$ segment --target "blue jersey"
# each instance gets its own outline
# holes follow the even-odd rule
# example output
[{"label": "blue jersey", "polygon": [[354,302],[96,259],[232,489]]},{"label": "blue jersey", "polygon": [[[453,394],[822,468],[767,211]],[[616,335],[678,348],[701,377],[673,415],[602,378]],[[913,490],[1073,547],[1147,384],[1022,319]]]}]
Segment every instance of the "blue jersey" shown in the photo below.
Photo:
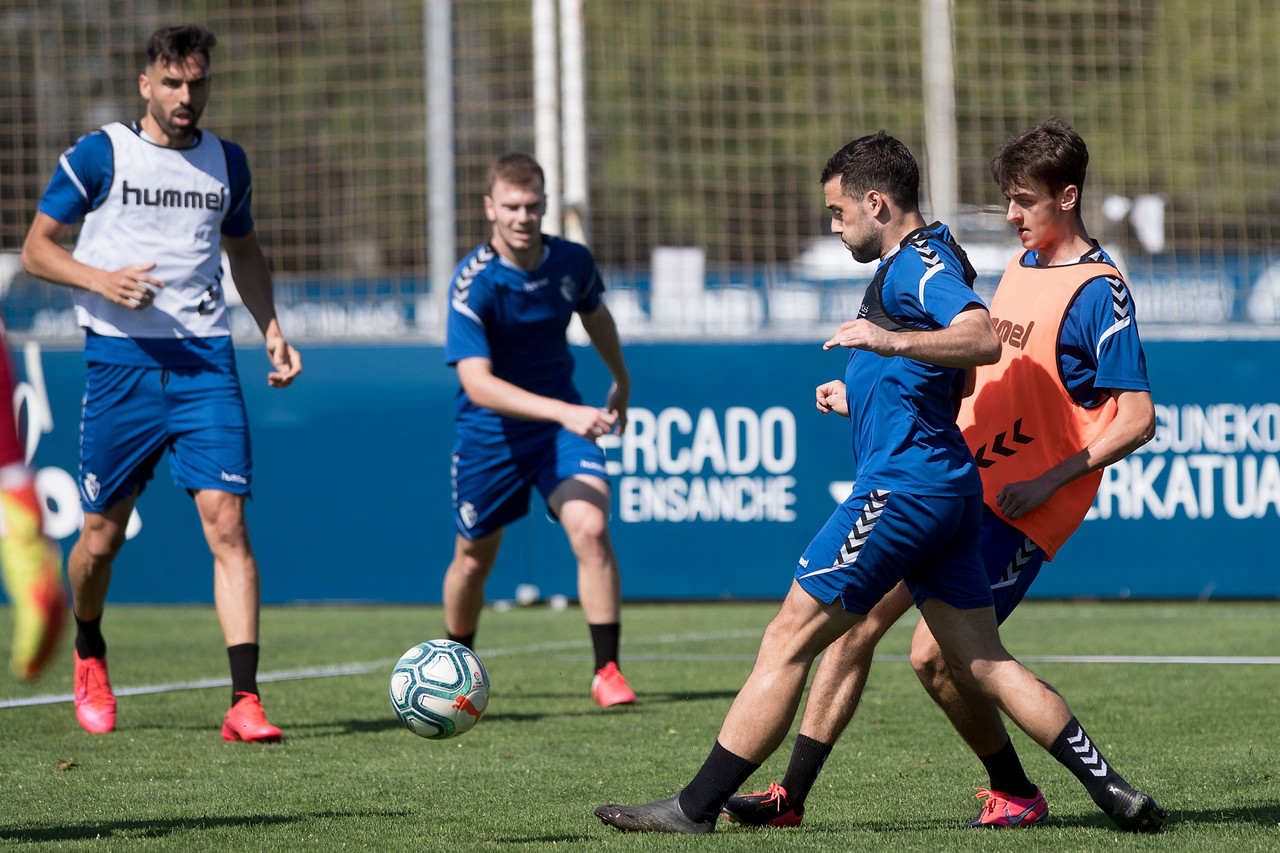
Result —
[{"label": "blue jersey", "polygon": [[[1132,297],[1123,281],[1103,275],[1087,283],[1066,311],[1059,338],[1059,363],[1064,385],[1075,401],[1087,408],[1095,408],[1108,398],[1108,389],[1149,391],[1145,357],[1132,309]],[[1079,262],[1102,261],[1115,267],[1115,262],[1095,243],[1094,247]],[[1026,266],[1037,265],[1037,251],[1026,252],[1022,262]],[[1118,297],[1130,306],[1127,312],[1117,312],[1114,305]]]},{"label": "blue jersey", "polygon": [[[544,236],[543,261],[532,271],[521,270],[503,259],[489,244],[482,245],[461,261],[455,273],[447,322],[446,359],[450,366],[472,356],[489,359],[493,375],[532,393],[576,404],[582,400],[572,381],[574,362],[565,333],[574,312],[591,313],[599,307],[604,285],[590,252],[584,246],[553,236]],[[508,418],[474,404],[460,388],[456,402],[458,442],[510,448],[559,428],[559,424]]]},{"label": "blue jersey", "polygon": [[[942,367],[903,357],[884,357],[869,351],[853,349],[844,374],[850,414],[857,483],[863,489],[898,490],[920,495],[963,496],[978,494],[983,490],[975,463],[956,422],[964,381],[963,369]],[[986,307],[970,287],[975,275],[962,251],[951,239],[947,226],[936,223],[911,233],[880,264],[858,315],[892,330],[935,330],[947,327],[959,313],[971,306]]]}]

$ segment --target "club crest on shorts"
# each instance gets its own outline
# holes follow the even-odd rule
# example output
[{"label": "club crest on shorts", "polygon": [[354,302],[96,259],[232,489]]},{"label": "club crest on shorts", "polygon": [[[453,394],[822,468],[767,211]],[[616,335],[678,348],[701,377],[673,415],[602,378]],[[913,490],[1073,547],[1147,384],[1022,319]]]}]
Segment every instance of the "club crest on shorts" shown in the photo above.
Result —
[{"label": "club crest on shorts", "polygon": [[94,473],[90,472],[83,477],[83,488],[90,501],[96,501],[100,492],[101,485]]},{"label": "club crest on shorts", "polygon": [[459,505],[458,511],[461,519],[467,528],[471,528],[477,520],[478,514],[473,504],[469,502],[464,502]]}]

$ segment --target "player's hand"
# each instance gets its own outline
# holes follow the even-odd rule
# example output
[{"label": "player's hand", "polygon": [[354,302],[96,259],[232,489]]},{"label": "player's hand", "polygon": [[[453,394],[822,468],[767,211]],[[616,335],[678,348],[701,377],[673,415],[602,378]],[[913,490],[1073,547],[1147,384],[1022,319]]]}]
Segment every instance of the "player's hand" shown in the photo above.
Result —
[{"label": "player's hand", "polygon": [[829,350],[837,346],[852,349],[858,349],[870,351],[880,355],[888,356],[895,355],[899,337],[894,333],[884,329],[865,319],[843,322],[832,337],[822,345],[824,350]]},{"label": "player's hand", "polygon": [[152,304],[156,290],[165,286],[164,282],[146,274],[156,266],[155,262],[144,264],[133,264],[107,273],[95,290],[110,302],[135,310],[139,310]]},{"label": "player's hand", "polygon": [[846,417],[850,416],[847,400],[845,383],[840,380],[833,380],[816,387],[816,404],[819,411],[824,414],[834,413]]},{"label": "player's hand", "polygon": [[295,348],[287,342],[275,327],[272,320],[273,327],[269,329],[266,335],[266,349],[270,361],[276,369],[268,374],[269,385],[274,388],[283,388],[289,386],[301,371],[302,367],[301,356]]},{"label": "player's hand", "polygon": [[1041,478],[1008,483],[996,495],[996,506],[1008,519],[1015,520],[1042,506],[1057,490],[1045,482]]},{"label": "player's hand", "polygon": [[561,421],[562,425],[571,432],[594,441],[600,437],[613,431],[618,421],[618,415],[614,412],[609,412],[595,407],[580,405],[570,405]]},{"label": "player's hand", "polygon": [[616,381],[612,385],[606,399],[605,409],[616,416],[614,431],[619,435],[624,432],[627,424],[627,413],[630,391],[629,387],[620,387]]}]

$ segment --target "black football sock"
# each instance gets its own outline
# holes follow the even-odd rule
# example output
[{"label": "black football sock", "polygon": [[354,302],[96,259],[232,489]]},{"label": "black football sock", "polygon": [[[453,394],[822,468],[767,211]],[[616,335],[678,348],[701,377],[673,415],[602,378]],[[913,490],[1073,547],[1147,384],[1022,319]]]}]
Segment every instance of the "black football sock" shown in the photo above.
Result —
[{"label": "black football sock", "polygon": [[447,639],[458,643],[474,651],[474,647],[475,631],[464,635],[456,635],[450,632],[446,632]]},{"label": "black football sock", "polygon": [[738,756],[724,748],[717,741],[708,757],[694,778],[679,796],[679,807],[689,819],[695,821],[711,821],[717,817],[721,808],[741,787],[760,765]]},{"label": "black football sock", "polygon": [[239,700],[239,694],[258,694],[256,675],[259,658],[259,645],[255,643],[245,643],[227,647],[227,651],[230,664],[232,685],[231,704],[234,705]]},{"label": "black football sock", "polygon": [[76,617],[77,630],[75,644],[76,651],[81,659],[90,658],[104,658],[106,653],[105,641],[101,632],[101,614],[96,619],[86,621]]},{"label": "black football sock", "polygon": [[989,783],[992,790],[1022,798],[1029,798],[1035,795],[1036,787],[1029,779],[1026,774],[1011,740],[1007,740],[1003,748],[988,756],[978,756],[989,774]]},{"label": "black football sock", "polygon": [[786,791],[786,802],[797,812],[803,809],[803,805],[825,762],[834,747],[801,734],[797,737],[786,772],[780,784]]},{"label": "black football sock", "polygon": [[593,647],[595,660],[594,670],[598,671],[611,662],[617,662],[620,636],[620,623],[615,623],[588,624]]},{"label": "black football sock", "polygon": [[1058,736],[1050,750],[1050,754],[1071,771],[1082,783],[1096,804],[1105,810],[1112,804],[1112,797],[1107,790],[1108,784],[1114,784],[1127,788],[1131,786],[1113,770],[1083,729],[1076,718],[1072,717],[1068,724]]}]

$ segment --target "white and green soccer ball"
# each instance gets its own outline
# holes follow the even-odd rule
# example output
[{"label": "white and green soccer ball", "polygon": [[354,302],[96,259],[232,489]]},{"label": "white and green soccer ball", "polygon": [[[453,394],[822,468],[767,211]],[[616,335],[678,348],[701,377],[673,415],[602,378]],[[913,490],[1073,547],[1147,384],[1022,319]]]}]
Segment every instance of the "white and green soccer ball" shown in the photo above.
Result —
[{"label": "white and green soccer ball", "polygon": [[421,643],[409,649],[396,664],[391,675],[389,693],[393,709],[405,726],[415,734],[428,739],[448,739],[465,733],[474,727],[486,709],[489,698],[489,681],[486,669],[475,653],[461,644],[448,640],[439,639]]}]

